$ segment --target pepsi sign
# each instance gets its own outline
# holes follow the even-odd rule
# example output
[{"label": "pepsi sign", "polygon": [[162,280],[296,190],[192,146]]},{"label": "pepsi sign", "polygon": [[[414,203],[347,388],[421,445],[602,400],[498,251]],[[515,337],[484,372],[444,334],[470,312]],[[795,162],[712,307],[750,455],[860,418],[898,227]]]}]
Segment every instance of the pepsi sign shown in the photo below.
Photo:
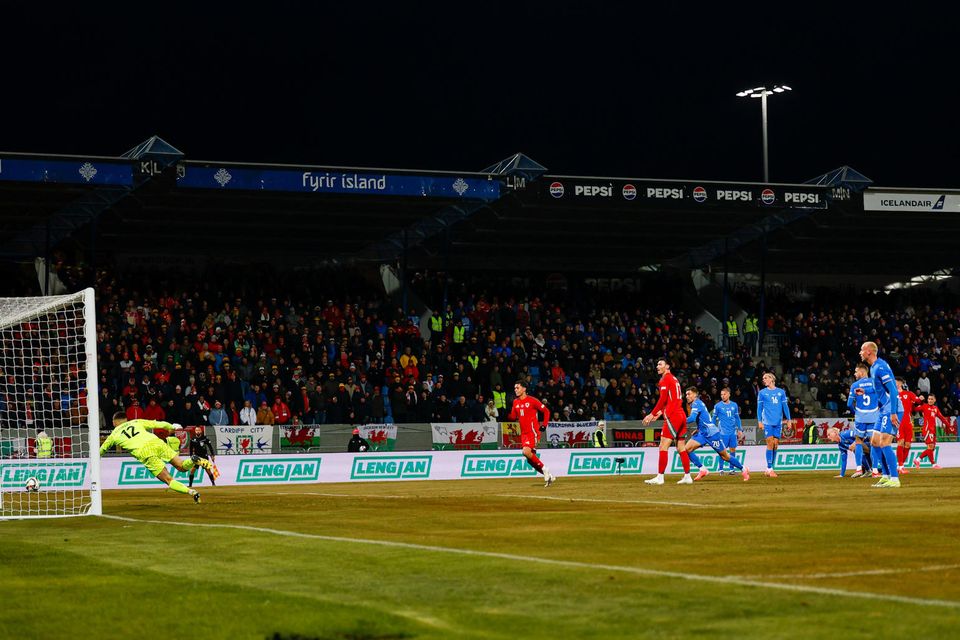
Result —
[{"label": "pepsi sign", "polygon": [[634,200],[637,196],[637,190],[635,186],[631,184],[626,184],[622,189],[622,195],[624,199],[629,201]]},{"label": "pepsi sign", "polygon": [[696,186],[692,192],[692,196],[695,202],[700,203],[707,201],[707,192],[705,188],[701,186]]},{"label": "pepsi sign", "polygon": [[555,198],[559,198],[563,197],[564,193],[564,185],[560,182],[552,182],[549,189],[551,196]]},{"label": "pepsi sign", "polygon": [[772,189],[766,188],[761,193],[761,200],[765,205],[769,205],[774,203],[776,199],[776,195]]}]

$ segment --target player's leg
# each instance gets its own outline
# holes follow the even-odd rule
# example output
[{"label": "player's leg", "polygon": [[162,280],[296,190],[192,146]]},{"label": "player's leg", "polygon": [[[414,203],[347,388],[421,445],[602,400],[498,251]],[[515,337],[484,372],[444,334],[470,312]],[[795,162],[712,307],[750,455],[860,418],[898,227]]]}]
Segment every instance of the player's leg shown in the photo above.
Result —
[{"label": "player's leg", "polygon": [[539,473],[543,474],[543,463],[536,454],[535,449],[525,442],[522,451],[522,452],[528,463],[532,467]]},{"label": "player's leg", "polygon": [[[160,456],[151,456],[141,461],[153,475],[166,484],[172,490],[178,493],[188,494],[192,496],[195,502],[200,503],[200,498],[199,494],[195,489],[189,488],[173,478],[169,472],[165,467],[165,462]],[[173,459],[165,461],[168,462],[173,462]],[[181,468],[174,464],[177,469]],[[174,456],[175,460],[179,456]]]},{"label": "player's leg", "polygon": [[900,484],[896,454],[894,450],[893,443],[896,433],[897,427],[893,425],[891,420],[886,426],[885,432],[882,435],[882,442],[881,446],[886,464],[890,473],[890,478],[888,482],[884,483],[884,487],[898,487]]},{"label": "player's leg", "polygon": [[687,443],[684,439],[682,431],[678,436],[677,443],[677,448],[682,465],[684,470],[684,474],[678,484],[692,484],[693,480],[689,473],[691,462],[691,455],[695,455],[688,452],[686,448]]},{"label": "player's leg", "polygon": [[673,440],[668,431],[662,431],[658,454],[658,474],[654,477],[644,481],[644,483],[662,485],[664,482],[664,474],[666,469],[668,457],[668,450]]},{"label": "player's leg", "polygon": [[766,436],[766,456],[767,468],[765,474],[769,477],[778,477],[774,469],[776,457],[776,452],[778,448],[782,427],[780,426],[764,425],[764,432]]},{"label": "player's leg", "polygon": [[[695,466],[700,470],[695,479],[698,480],[706,476],[709,472],[703,465],[701,459],[693,452],[702,446],[704,441],[699,431],[695,436],[684,443],[682,449],[687,455],[689,462]],[[685,474],[684,479],[677,483],[684,484],[689,484],[686,480],[689,476]],[[680,447],[679,440],[678,442],[678,449]]]},{"label": "player's leg", "polygon": [[213,464],[205,470],[206,474],[207,474],[210,481],[211,486],[216,486],[215,477],[213,470]]},{"label": "player's leg", "polygon": [[731,468],[739,470],[744,477],[744,481],[749,480],[749,471],[735,456],[730,454],[728,448],[724,446],[724,442],[718,442],[714,448],[721,460],[728,462],[731,466]]},{"label": "player's leg", "polygon": [[882,451],[882,435],[878,427],[873,432],[871,439],[871,456],[874,462],[874,466],[878,471],[881,476],[881,481],[878,481],[874,486],[879,486],[882,480],[889,477],[886,467],[886,461]]},{"label": "player's leg", "polygon": [[[858,478],[863,476],[863,444],[862,437],[858,434],[855,438],[855,444],[854,453],[856,465],[856,470],[852,477],[853,478]],[[860,433],[860,431],[855,429],[855,432]]]}]

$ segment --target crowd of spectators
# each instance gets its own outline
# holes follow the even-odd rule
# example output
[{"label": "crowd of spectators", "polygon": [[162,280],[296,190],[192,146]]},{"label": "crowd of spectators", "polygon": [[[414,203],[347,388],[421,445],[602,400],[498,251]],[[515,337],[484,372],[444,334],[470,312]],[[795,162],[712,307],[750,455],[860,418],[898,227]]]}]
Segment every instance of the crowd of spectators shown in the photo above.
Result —
[{"label": "crowd of spectators", "polygon": [[[132,417],[146,417],[184,424],[279,424],[482,421],[495,413],[502,420],[513,397],[513,382],[522,376],[534,382],[531,393],[544,400],[559,420],[640,419],[657,400],[655,360],[667,355],[683,385],[696,385],[707,403],[718,400],[721,387],[729,386],[745,417],[753,416],[758,370],[743,347],[732,354],[718,350],[712,337],[669,302],[657,307],[642,294],[607,296],[589,291],[514,292],[508,287],[476,287],[462,281],[446,287],[448,304],[436,303],[436,320],[419,308],[402,309],[355,274],[342,273],[336,278],[237,278],[228,272],[209,274],[190,288],[148,273],[98,273],[98,339],[101,405],[105,416],[118,409]],[[413,288],[435,300],[441,276],[420,273]]]},{"label": "crowd of spectators", "polygon": [[800,382],[808,386],[813,396],[828,409],[844,415],[853,368],[859,359],[859,347],[866,339],[878,343],[881,357],[888,361],[896,375],[904,377],[909,389],[919,394],[934,393],[944,415],[953,416],[960,410],[960,298],[944,290],[912,289],[877,294],[861,293],[840,298],[826,294],[816,296],[813,302],[793,303],[786,300],[777,301],[777,311],[769,317],[768,329],[781,340],[780,358],[785,370]]}]

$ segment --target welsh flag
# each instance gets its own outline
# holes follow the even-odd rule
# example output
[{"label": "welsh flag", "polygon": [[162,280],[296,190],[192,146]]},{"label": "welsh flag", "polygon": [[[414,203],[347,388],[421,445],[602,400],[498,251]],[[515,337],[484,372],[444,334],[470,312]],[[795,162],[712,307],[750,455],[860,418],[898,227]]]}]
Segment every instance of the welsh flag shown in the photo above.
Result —
[{"label": "welsh flag", "polygon": [[305,449],[320,446],[320,428],[316,425],[288,425],[282,427],[280,444],[282,449],[295,448]]},{"label": "welsh flag", "polygon": [[397,424],[366,424],[358,427],[360,434],[370,445],[370,451],[394,451],[397,437],[398,429]]},{"label": "welsh flag", "polygon": [[476,423],[431,423],[433,435],[433,450],[441,450],[498,449],[499,441],[499,425],[495,422],[478,422]]}]

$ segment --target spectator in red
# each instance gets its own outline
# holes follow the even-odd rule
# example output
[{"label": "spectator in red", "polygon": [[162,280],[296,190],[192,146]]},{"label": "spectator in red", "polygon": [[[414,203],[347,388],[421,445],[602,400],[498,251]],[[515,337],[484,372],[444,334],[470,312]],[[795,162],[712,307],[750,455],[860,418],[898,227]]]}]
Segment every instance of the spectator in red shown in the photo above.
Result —
[{"label": "spectator in red", "polygon": [[289,422],[291,415],[290,409],[286,402],[277,394],[272,407],[272,412],[274,416],[275,424],[283,425]]},{"label": "spectator in red", "polygon": [[143,412],[143,418],[148,420],[161,421],[165,421],[166,417],[166,413],[162,407],[158,405],[156,398],[150,398],[148,405]]},{"label": "spectator in red", "polygon": [[130,405],[126,410],[126,414],[127,420],[141,419],[145,418],[145,413],[143,408],[141,407],[138,399],[134,397]]}]

